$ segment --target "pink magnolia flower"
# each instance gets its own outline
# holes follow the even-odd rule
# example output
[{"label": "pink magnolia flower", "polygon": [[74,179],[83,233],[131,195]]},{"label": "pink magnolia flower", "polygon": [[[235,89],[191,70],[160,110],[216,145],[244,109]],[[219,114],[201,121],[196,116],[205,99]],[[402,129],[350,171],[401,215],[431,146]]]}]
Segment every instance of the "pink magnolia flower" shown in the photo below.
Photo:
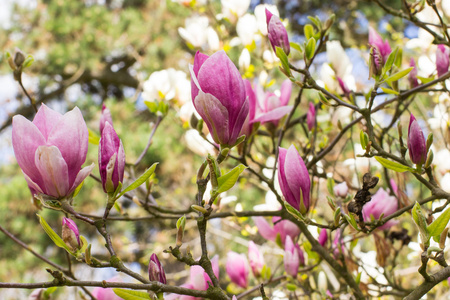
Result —
[{"label": "pink magnolia flower", "polygon": [[371,27],[369,27],[369,43],[371,47],[376,48],[377,51],[381,57],[382,61],[381,63],[383,66],[392,50],[387,40],[383,41],[382,37],[376,32],[376,30]]},{"label": "pink magnolia flower", "polygon": [[290,113],[293,107],[292,105],[287,105],[290,99],[291,94],[292,90],[292,83],[290,80],[286,80],[281,84],[280,94],[280,98],[273,93],[269,92],[264,92],[261,86],[256,86],[254,90],[256,95],[255,116],[250,122],[251,123],[259,122],[262,124],[269,122],[271,122],[276,125],[278,124],[278,121],[286,115]]},{"label": "pink magnolia flower", "polygon": [[300,253],[301,251],[298,244],[294,244],[290,236],[287,236],[285,246],[284,264],[285,270],[288,274],[294,277],[296,277],[298,272],[298,269],[300,265]]},{"label": "pink magnolia flower", "polygon": [[247,288],[248,284],[249,267],[247,259],[245,255],[236,253],[236,252],[231,251],[227,253],[226,271],[232,282],[236,283],[238,285],[243,288]]},{"label": "pink magnolia flower", "polygon": [[275,53],[276,51],[276,47],[282,48],[286,55],[289,55],[290,51],[290,45],[288,35],[286,29],[281,21],[278,16],[273,14],[266,8],[265,13],[266,11],[266,20],[269,40]]},{"label": "pink magnolia flower", "polygon": [[81,169],[85,161],[88,147],[88,130],[80,110],[76,107],[72,110],[62,115],[42,104],[32,123],[22,116],[17,114],[13,119],[12,142],[14,151],[18,164],[22,170],[29,187],[33,195],[45,195],[53,198],[60,199],[71,196],[76,187],[88,176],[93,168],[94,164]]},{"label": "pink magnolia flower", "polygon": [[149,278],[150,281],[157,281],[166,284],[166,277],[164,269],[157,256],[154,252],[150,259],[148,268]]},{"label": "pink magnolia flower", "polygon": [[[112,288],[105,288],[97,287],[92,291],[92,295],[98,299],[96,300],[122,300],[122,298],[116,295],[113,290]],[[117,276],[105,281],[109,282],[121,282],[121,281],[118,276]]]},{"label": "pink magnolia flower", "polygon": [[[211,279],[201,266],[195,265],[196,266],[191,266],[190,271],[190,276],[189,281],[185,284],[180,286],[191,289],[200,290],[208,290],[208,283],[212,284]],[[165,297],[166,300],[176,300],[174,299],[183,300],[195,300],[200,299],[192,296],[173,294],[171,294]],[[219,258],[216,254],[211,260],[212,268],[214,273],[217,278],[219,278]]]},{"label": "pink magnolia flower", "polygon": [[101,178],[103,189],[105,193],[114,193],[118,186],[119,182],[123,182],[125,162],[125,155],[123,145],[112,125],[106,120],[99,144],[98,154],[99,170]]},{"label": "pink magnolia flower", "polygon": [[303,214],[308,212],[310,204],[310,188],[311,184],[308,171],[302,159],[294,145],[291,145],[289,149],[279,148],[278,166],[279,168],[278,173],[278,177],[282,193],[288,203]]},{"label": "pink magnolia flower", "polygon": [[247,138],[251,135],[253,128],[253,121],[255,118],[256,111],[257,107],[257,98],[254,90],[249,80],[245,79],[244,82],[247,98],[248,96],[249,106],[249,113],[245,121],[240,134],[241,135],[245,134]]},{"label": "pink magnolia flower", "polygon": [[348,187],[346,182],[345,181],[341,183],[334,186],[333,189],[335,195],[339,197],[344,198],[347,196],[348,192]]},{"label": "pink magnolia flower", "polygon": [[411,161],[415,164],[423,164],[426,162],[427,154],[427,148],[426,143],[423,132],[415,118],[412,113],[410,116],[410,121],[408,129],[408,148]]},{"label": "pink magnolia flower", "polygon": [[307,124],[309,131],[311,131],[315,124],[316,120],[315,121],[316,116],[316,112],[314,104],[311,101],[309,104],[309,108],[307,114]]},{"label": "pink magnolia flower", "polygon": [[272,221],[274,225],[273,227],[268,223],[264,217],[252,217],[253,220],[258,228],[259,232],[265,239],[275,241],[278,234],[280,235],[280,238],[283,245],[285,244],[286,237],[289,236],[294,239],[300,234],[300,230],[296,224],[288,220],[281,220],[281,217],[273,217]]},{"label": "pink magnolia flower", "polygon": [[233,146],[236,142],[249,112],[249,102],[246,95],[244,82],[237,68],[228,57],[224,51],[218,51],[210,57],[199,52],[196,53],[193,66],[190,66],[191,78],[191,94],[195,108],[207,125],[210,132],[215,142],[221,145],[229,146]]},{"label": "pink magnolia flower", "polygon": [[[364,205],[362,211],[365,222],[371,222],[371,215],[376,221],[384,212],[384,218],[394,213],[398,208],[398,201],[394,196],[390,196],[383,188],[380,188],[372,197],[371,201]],[[382,230],[387,229],[391,227],[398,222],[394,220],[391,220],[386,223],[378,228]]]},{"label": "pink magnolia flower", "polygon": [[340,87],[342,91],[346,97],[349,97],[350,93],[351,93],[351,91],[343,80],[339,77],[337,77],[338,82]]},{"label": "pink magnolia flower", "polygon": [[64,242],[65,243],[70,247],[72,251],[76,251],[76,250],[81,248],[82,245],[80,239],[79,231],[77,226],[75,222],[72,220],[68,218],[64,217],[62,223],[62,238]]},{"label": "pink magnolia flower", "polygon": [[259,276],[262,270],[265,263],[264,258],[258,247],[253,241],[250,241],[248,247],[248,253],[249,263],[253,273],[257,278]]},{"label": "pink magnolia flower", "polygon": [[450,52],[449,48],[446,48],[443,44],[439,44],[437,48],[436,57],[436,67],[438,75],[438,77],[440,77],[447,72],[448,72],[449,68],[450,58]]}]

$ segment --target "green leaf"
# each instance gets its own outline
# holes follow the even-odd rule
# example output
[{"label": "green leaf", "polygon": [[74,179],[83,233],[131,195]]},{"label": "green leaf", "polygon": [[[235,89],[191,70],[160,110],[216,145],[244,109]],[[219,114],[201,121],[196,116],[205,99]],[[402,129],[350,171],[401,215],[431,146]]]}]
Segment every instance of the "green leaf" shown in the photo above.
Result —
[{"label": "green leaf", "polygon": [[291,49],[292,48],[293,48],[301,53],[303,53],[303,50],[299,44],[294,42],[290,42]]},{"label": "green leaf", "polygon": [[391,82],[396,81],[409,74],[409,72],[415,67],[411,67],[404,70],[398,72],[392,75],[385,79],[386,82]]},{"label": "green leaf", "polygon": [[84,184],[84,179],[76,188],[73,193],[72,198],[75,198],[77,196]]},{"label": "green leaf", "polygon": [[218,183],[218,187],[217,192],[219,194],[228,190],[232,188],[237,181],[239,177],[239,176],[247,167],[242,164],[239,164],[239,165],[217,179]]},{"label": "green leaf", "polygon": [[135,189],[144,183],[154,172],[156,167],[159,163],[157,163],[159,162],[155,163],[150,167],[137,179],[121,192],[117,197],[118,198],[119,198],[127,192],[128,192]]},{"label": "green leaf", "polygon": [[404,49],[400,48],[399,47],[398,52],[395,59],[394,65],[399,68],[402,66],[402,58],[403,50]]},{"label": "green leaf", "polygon": [[400,93],[396,91],[388,88],[381,87],[382,91],[387,94],[392,94],[397,95]]},{"label": "green leaf", "polygon": [[306,40],[308,40],[312,37],[314,36],[314,29],[312,25],[310,24],[308,24],[304,26],[304,33]]},{"label": "green leaf", "polygon": [[391,161],[387,159],[377,156],[375,156],[375,159],[386,168],[397,172],[404,172],[406,171],[415,172],[415,169],[412,168],[396,162]]},{"label": "green leaf", "polygon": [[283,70],[284,69],[288,76],[289,78],[291,75],[291,73],[289,65],[287,56],[282,48],[278,47],[276,47],[276,54],[279,59],[280,59]]},{"label": "green leaf", "polygon": [[327,99],[323,93],[319,92],[318,95],[319,93],[319,99],[321,102],[322,103],[325,105],[330,106],[331,104],[328,99]]},{"label": "green leaf", "polygon": [[50,295],[56,291],[57,289],[57,287],[49,287],[51,288],[47,288],[44,292],[44,295],[48,297]]},{"label": "green leaf", "polygon": [[360,142],[363,150],[365,150],[368,144],[369,140],[367,133],[362,130],[360,132]]},{"label": "green leaf", "polygon": [[353,215],[351,214],[347,215],[345,214],[344,216],[349,224],[356,230],[359,231],[359,229],[356,221]]},{"label": "green leaf", "polygon": [[450,219],[450,207],[449,207],[435,220],[429,225],[428,226],[428,231],[431,237],[432,236],[440,236],[440,235],[444,230],[448,223]]},{"label": "green leaf", "polygon": [[88,139],[89,143],[96,145],[98,145],[99,144],[100,136],[99,136],[94,132],[92,130],[88,129],[88,133],[89,133]]},{"label": "green leaf", "polygon": [[392,51],[388,57],[384,66],[383,69],[382,73],[385,74],[391,69],[398,51],[398,48],[395,48],[394,51]]},{"label": "green leaf", "polygon": [[287,211],[292,215],[298,220],[300,221],[304,221],[305,219],[303,215],[295,208],[292,206],[286,201],[284,201],[284,205]]},{"label": "green leaf", "polygon": [[422,212],[420,204],[416,202],[412,210],[412,215],[413,219],[419,230],[422,241],[424,244],[429,245],[430,234],[429,233],[427,224],[426,219]]},{"label": "green leaf", "polygon": [[328,179],[327,177],[327,187],[329,194],[334,196],[334,192],[333,187],[334,189],[335,182],[333,178],[329,177]]},{"label": "green leaf", "polygon": [[59,235],[55,233],[55,232],[48,224],[45,220],[44,218],[37,214],[37,215],[39,218],[40,223],[44,230],[47,234],[52,240],[55,244],[57,246],[64,249],[72,255],[74,255],[74,254],[70,249],[64,242]]},{"label": "green leaf", "polygon": [[139,291],[124,289],[117,288],[113,288],[114,293],[118,296],[125,300],[149,300],[151,299],[149,294],[147,292]]},{"label": "green leaf", "polygon": [[22,68],[24,69],[32,65],[34,61],[34,57],[32,55],[28,54],[23,64],[22,63]]},{"label": "green leaf", "polygon": [[310,60],[314,56],[316,47],[316,41],[313,36],[312,38],[309,39],[307,44],[305,48],[305,54],[307,59]]},{"label": "green leaf", "polygon": [[78,250],[82,253],[84,253],[88,246],[89,245],[85,237],[81,235],[80,234],[80,239],[82,243],[82,246],[80,250]]},{"label": "green leaf", "polygon": [[434,80],[435,78],[434,74],[433,76],[429,77],[423,77],[417,76],[417,78],[423,83],[421,84],[425,84]]},{"label": "green leaf", "polygon": [[298,288],[297,287],[296,285],[291,283],[287,283],[286,286],[286,288],[290,291],[294,291]]}]

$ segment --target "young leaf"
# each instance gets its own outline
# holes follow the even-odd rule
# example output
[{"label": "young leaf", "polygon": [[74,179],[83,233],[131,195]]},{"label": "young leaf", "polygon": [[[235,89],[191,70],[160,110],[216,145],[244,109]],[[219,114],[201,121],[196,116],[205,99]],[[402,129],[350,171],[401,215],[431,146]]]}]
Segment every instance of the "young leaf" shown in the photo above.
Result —
[{"label": "young leaf", "polygon": [[327,177],[327,188],[330,195],[334,196],[334,192],[333,187],[334,189],[335,182],[333,178],[329,177],[328,179]]},{"label": "young leaf", "polygon": [[381,87],[382,91],[387,94],[392,94],[397,95],[400,93],[396,91],[388,88]]},{"label": "young leaf", "polygon": [[306,40],[308,40],[312,37],[314,36],[314,29],[312,25],[310,24],[308,24],[304,26],[304,33]]},{"label": "young leaf", "polygon": [[70,249],[64,242],[59,235],[55,233],[55,232],[48,224],[45,220],[44,218],[37,214],[37,215],[39,218],[40,223],[44,230],[47,234],[52,240],[55,244],[57,246],[64,249],[72,255],[74,255],[74,254]]},{"label": "young leaf", "polygon": [[316,45],[316,41],[313,37],[309,39],[307,44],[305,48],[305,54],[307,59],[310,60],[314,56],[315,52]]},{"label": "young leaf", "polygon": [[360,142],[363,150],[365,150],[368,144],[369,140],[367,133],[362,130],[360,132]]},{"label": "young leaf", "polygon": [[288,77],[291,77],[291,73],[289,65],[287,56],[282,48],[276,47],[276,54],[279,59],[280,59],[282,67],[286,73]]},{"label": "young leaf", "polygon": [[155,163],[150,167],[138,178],[120,193],[117,197],[118,198],[119,198],[127,192],[135,189],[144,183],[154,172],[156,167],[159,163]]},{"label": "young leaf", "polygon": [[393,63],[394,65],[395,58],[397,54],[398,50],[398,48],[395,48],[389,55],[383,68],[383,74],[384,74],[389,71],[392,67]]},{"label": "young leaf", "polygon": [[117,288],[113,288],[114,293],[118,296],[125,300],[149,300],[151,299],[149,294],[147,292],[131,290]]},{"label": "young leaf", "polygon": [[294,42],[290,42],[291,49],[292,48],[293,48],[300,52],[301,53],[303,53],[303,50],[299,44]]},{"label": "young leaf", "polygon": [[247,168],[243,164],[239,164],[238,166],[234,168],[230,171],[217,179],[218,183],[218,188],[217,192],[218,194],[226,191],[232,188],[237,181],[239,177],[240,174]]},{"label": "young leaf", "polygon": [[344,216],[349,224],[356,230],[359,231],[359,229],[355,219],[353,215],[351,214],[347,215],[344,215]]},{"label": "young leaf", "polygon": [[423,243],[428,244],[429,244],[430,235],[429,233],[427,224],[426,219],[421,210],[421,205],[417,202],[416,202],[412,210],[412,215],[413,219],[417,226],[420,232],[420,235]]},{"label": "young leaf", "polygon": [[435,220],[429,225],[428,226],[428,231],[431,237],[432,236],[439,236],[444,230],[448,223],[450,219],[450,207],[449,207]]},{"label": "young leaf", "polygon": [[392,75],[385,79],[386,82],[391,82],[396,81],[409,74],[409,72],[415,67],[411,67],[404,70],[398,72]]},{"label": "young leaf", "polygon": [[404,172],[406,171],[415,172],[415,169],[412,168],[401,164],[396,162],[391,161],[387,159],[377,156],[375,156],[375,159],[386,168],[397,172]]},{"label": "young leaf", "polygon": [[284,205],[287,211],[292,215],[298,220],[303,221],[305,220],[304,216],[296,209],[288,203],[289,202],[284,201]]}]

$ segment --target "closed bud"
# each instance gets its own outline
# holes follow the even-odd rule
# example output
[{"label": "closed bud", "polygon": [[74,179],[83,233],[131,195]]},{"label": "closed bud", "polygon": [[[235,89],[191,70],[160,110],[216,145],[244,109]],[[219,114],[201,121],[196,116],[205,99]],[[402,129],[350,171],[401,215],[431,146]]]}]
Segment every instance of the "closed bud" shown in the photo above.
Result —
[{"label": "closed bud", "polygon": [[434,158],[434,154],[432,150],[430,150],[428,156],[424,167],[427,168],[429,168],[430,167],[432,163]]},{"label": "closed bud", "polygon": [[184,215],[178,219],[176,224],[177,228],[176,244],[179,248],[182,244],[182,240],[184,235],[185,224],[186,222],[186,216]]},{"label": "closed bud", "polygon": [[410,119],[408,130],[408,147],[410,158],[413,163],[418,165],[422,165],[426,162],[427,154],[427,147],[424,136],[422,130],[419,125],[412,113]]},{"label": "closed bud", "polygon": [[149,280],[152,281],[156,281],[161,283],[166,284],[166,277],[164,269],[157,256],[154,252],[151,256],[149,263],[148,271],[149,275]]},{"label": "closed bud", "polygon": [[255,277],[259,277],[261,273],[265,263],[264,258],[259,249],[253,241],[250,241],[248,247],[248,255],[250,266]]},{"label": "closed bud", "polygon": [[289,56],[290,50],[290,45],[288,35],[286,29],[281,21],[278,16],[274,15],[266,8],[266,20],[269,40],[275,53],[276,51],[276,47],[283,49],[284,53]]},{"label": "closed bud", "polygon": [[285,269],[286,273],[290,275],[295,278],[297,276],[298,270],[299,265],[300,267],[301,259],[301,255],[304,253],[300,254],[301,251],[298,245],[293,243],[292,239],[288,236],[286,239],[285,247],[284,264]]},{"label": "closed bud", "polygon": [[230,278],[232,282],[236,283],[238,285],[243,288],[247,288],[248,284],[248,280],[249,268],[248,262],[245,256],[232,251],[227,254],[226,271]]},{"label": "closed bud", "polygon": [[23,64],[26,58],[24,54],[20,49],[16,48],[16,51],[14,57],[14,63],[17,68],[20,68]]},{"label": "closed bud", "polygon": [[328,229],[322,228],[319,234],[318,241],[320,245],[324,247],[326,244],[328,239],[328,235],[327,230]]},{"label": "closed bud", "polygon": [[345,181],[341,183],[334,186],[333,189],[335,195],[339,197],[344,198],[347,196],[348,192],[348,187],[346,182]]},{"label": "closed bud", "polygon": [[68,218],[64,217],[62,223],[62,238],[64,242],[71,249],[72,253],[81,248],[81,243],[79,235],[79,231],[74,221]]},{"label": "closed bud", "polygon": [[311,101],[309,104],[309,108],[307,114],[307,125],[310,132],[315,125],[316,119],[316,112],[314,104]]},{"label": "closed bud", "polygon": [[443,75],[447,72],[448,72],[450,61],[450,52],[449,48],[446,48],[443,44],[439,44],[437,48],[436,57],[436,66],[438,77],[444,76]]}]

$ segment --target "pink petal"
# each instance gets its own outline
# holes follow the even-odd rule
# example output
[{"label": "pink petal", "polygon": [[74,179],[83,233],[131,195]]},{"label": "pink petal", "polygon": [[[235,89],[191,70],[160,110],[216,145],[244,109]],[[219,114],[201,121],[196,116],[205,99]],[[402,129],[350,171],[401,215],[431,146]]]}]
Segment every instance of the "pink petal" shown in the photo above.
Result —
[{"label": "pink petal", "polygon": [[308,171],[303,161],[296,148],[292,144],[286,153],[285,174],[289,188],[300,205],[300,190],[302,190],[303,196],[303,200],[307,211],[309,207],[310,187],[310,180]]},{"label": "pink petal", "polygon": [[280,98],[280,102],[281,106],[283,106],[287,105],[290,99],[292,90],[292,84],[291,80],[287,79],[288,80],[283,81],[280,91],[281,93]]},{"label": "pink petal", "polygon": [[50,133],[55,125],[59,122],[62,117],[60,113],[53,110],[48,107],[44,104],[42,104],[34,118],[33,123],[40,131],[46,140],[47,140]]},{"label": "pink petal", "polygon": [[38,147],[46,144],[45,138],[35,125],[21,115],[17,115],[13,117],[12,126],[12,143],[16,159],[20,167],[30,180],[38,186],[43,187],[43,182],[40,173],[35,164],[35,153]]},{"label": "pink petal", "polygon": [[270,240],[274,241],[277,235],[277,231],[276,233],[274,230],[269,224],[264,217],[252,217],[253,220],[258,229],[258,231],[266,240]]},{"label": "pink petal", "polygon": [[293,193],[292,192],[287,181],[287,179],[285,167],[286,162],[287,150],[283,148],[279,147],[278,166],[278,176],[279,184],[286,201],[295,208],[299,210],[299,204],[297,199]]},{"label": "pink petal", "polygon": [[39,146],[35,154],[35,164],[41,175],[44,183],[44,194],[59,198],[68,195],[69,185],[67,165],[58,148],[54,146]]},{"label": "pink petal", "polygon": [[[194,61],[194,65],[190,66],[191,74],[191,96],[193,101],[197,96],[200,88],[200,86],[199,88],[197,77],[198,79],[198,73],[200,69],[200,68],[203,64],[209,57],[209,56],[204,54],[197,51],[195,55]],[[194,82],[194,78],[195,80],[197,83]]]},{"label": "pink petal", "polygon": [[69,183],[72,185],[81,167],[85,163],[88,146],[88,130],[80,110],[76,107],[71,111],[67,112],[54,127],[49,136],[47,141],[48,145],[55,145],[60,151],[67,164],[69,177]]},{"label": "pink petal", "polygon": [[287,106],[282,106],[274,109],[267,113],[261,115],[257,118],[256,118],[250,123],[259,122],[264,123],[272,121],[278,121],[286,115],[290,113],[293,107],[294,106],[291,105]]},{"label": "pink petal", "polygon": [[80,170],[73,184],[68,193],[70,194],[71,193],[84,181],[87,176],[89,176],[93,169],[95,165],[93,162],[91,165],[87,166]]}]

